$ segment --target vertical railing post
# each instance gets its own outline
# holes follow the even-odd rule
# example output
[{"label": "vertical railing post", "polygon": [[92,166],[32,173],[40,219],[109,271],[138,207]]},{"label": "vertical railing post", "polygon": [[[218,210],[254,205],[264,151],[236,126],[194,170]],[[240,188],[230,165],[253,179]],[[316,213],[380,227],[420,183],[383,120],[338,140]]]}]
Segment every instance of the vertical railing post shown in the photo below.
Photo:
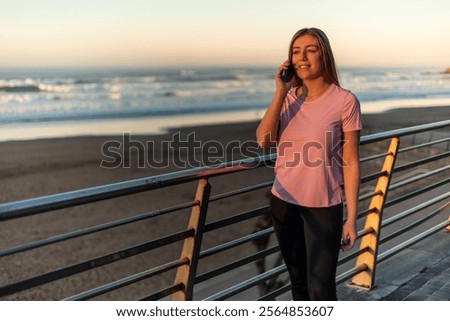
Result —
[{"label": "vertical railing post", "polygon": [[198,203],[197,205],[193,206],[188,224],[188,229],[194,231],[193,236],[186,238],[184,241],[181,253],[181,259],[187,259],[189,263],[181,266],[177,270],[174,283],[176,284],[183,283],[183,289],[174,293],[171,300],[182,301],[192,300],[193,294],[193,290],[196,273],[203,234],[207,211],[211,187],[207,179],[200,179],[198,185],[195,197],[195,199]]},{"label": "vertical railing post", "polygon": [[375,188],[376,195],[372,197],[369,209],[372,209],[371,213],[366,217],[364,230],[371,230],[371,232],[361,238],[360,246],[360,250],[368,248],[369,250],[358,256],[355,267],[365,264],[367,266],[366,270],[356,275],[352,278],[351,285],[370,289],[373,287],[374,283],[377,256],[378,252],[378,244],[384,204],[386,200],[393,169],[395,164],[399,143],[399,138],[394,136],[391,140],[387,155],[382,168],[383,175],[378,178]]}]

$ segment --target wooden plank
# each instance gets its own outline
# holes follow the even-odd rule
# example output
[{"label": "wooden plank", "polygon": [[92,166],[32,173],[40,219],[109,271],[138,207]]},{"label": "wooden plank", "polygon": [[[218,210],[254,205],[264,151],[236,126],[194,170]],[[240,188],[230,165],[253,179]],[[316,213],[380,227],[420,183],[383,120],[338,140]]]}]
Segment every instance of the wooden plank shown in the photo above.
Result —
[{"label": "wooden plank", "polygon": [[386,200],[393,169],[395,164],[399,143],[399,138],[395,137],[391,139],[391,140],[387,155],[386,157],[381,171],[383,175],[379,177],[375,189],[376,195],[373,196],[369,207],[370,208],[376,209],[366,216],[364,230],[372,228],[373,232],[366,235],[361,238],[360,249],[368,247],[370,249],[358,257],[356,261],[355,266],[366,264],[368,268],[364,271],[358,274],[352,278],[351,285],[361,287],[367,289],[372,289],[374,282],[376,267],[376,261],[378,250],[378,243],[380,235],[380,230],[384,204]]},{"label": "wooden plank", "polygon": [[193,236],[185,239],[182,248],[180,259],[187,259],[189,263],[178,267],[174,283],[176,285],[181,283],[183,286],[181,291],[175,292],[172,296],[172,300],[181,301],[192,300],[193,294],[193,290],[198,261],[203,235],[211,187],[207,179],[200,179],[198,185],[195,200],[199,203],[192,208],[190,219],[188,223],[188,230],[194,230]]}]

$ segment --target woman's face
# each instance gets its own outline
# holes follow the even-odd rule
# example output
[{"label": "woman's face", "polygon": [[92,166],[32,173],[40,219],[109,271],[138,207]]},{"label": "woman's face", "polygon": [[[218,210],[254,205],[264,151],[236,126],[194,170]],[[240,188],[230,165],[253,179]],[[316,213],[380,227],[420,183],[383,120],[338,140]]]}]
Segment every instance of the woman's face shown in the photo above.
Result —
[{"label": "woman's face", "polygon": [[299,37],[294,41],[292,51],[292,62],[294,66],[298,76],[303,80],[313,80],[318,78],[322,76],[322,63],[321,65],[322,57],[318,41],[316,38],[310,35],[304,35]]}]

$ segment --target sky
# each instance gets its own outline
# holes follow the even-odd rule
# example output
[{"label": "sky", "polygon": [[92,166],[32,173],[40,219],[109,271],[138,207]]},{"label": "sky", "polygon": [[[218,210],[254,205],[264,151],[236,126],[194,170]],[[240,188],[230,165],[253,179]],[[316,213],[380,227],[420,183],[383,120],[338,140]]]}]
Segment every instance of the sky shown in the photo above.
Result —
[{"label": "sky", "polygon": [[0,0],[0,67],[142,67],[225,66],[278,66],[285,59],[290,39],[295,32],[304,27],[316,27],[322,29],[330,39],[338,66],[360,66],[435,67],[444,69],[450,66],[450,1],[446,0],[343,0],[339,1],[329,0],[219,0],[69,0]]}]

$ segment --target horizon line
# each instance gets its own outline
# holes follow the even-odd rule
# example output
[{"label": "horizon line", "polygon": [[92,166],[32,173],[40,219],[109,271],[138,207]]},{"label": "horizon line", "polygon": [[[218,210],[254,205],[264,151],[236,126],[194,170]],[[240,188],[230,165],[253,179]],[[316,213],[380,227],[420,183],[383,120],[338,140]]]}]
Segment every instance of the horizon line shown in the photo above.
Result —
[{"label": "horizon line", "polygon": [[[153,70],[157,69],[166,70],[201,69],[218,69],[241,68],[253,69],[262,68],[277,68],[276,64],[256,64],[252,65],[248,64],[235,64],[215,65],[209,64],[201,65],[197,64],[181,65],[118,65],[90,64],[88,65],[16,65],[12,66],[0,65],[0,74],[4,71],[26,70],[24,69],[33,70],[79,70],[95,68],[97,70],[105,70],[109,69],[118,70]],[[392,68],[409,69],[416,68],[431,68],[435,69],[440,68],[443,72],[450,67],[450,63],[447,65],[388,65],[342,65],[338,67],[338,69],[361,68],[387,69]]]}]

